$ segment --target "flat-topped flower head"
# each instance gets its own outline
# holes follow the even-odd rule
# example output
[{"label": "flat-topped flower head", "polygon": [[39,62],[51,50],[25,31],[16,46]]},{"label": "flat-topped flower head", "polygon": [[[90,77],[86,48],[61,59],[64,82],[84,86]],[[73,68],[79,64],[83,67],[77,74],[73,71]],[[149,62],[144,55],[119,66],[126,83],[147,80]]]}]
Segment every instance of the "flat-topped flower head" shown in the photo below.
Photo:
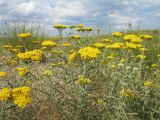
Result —
[{"label": "flat-topped flower head", "polygon": [[117,42],[115,43],[114,43],[110,45],[106,45],[106,48],[113,49],[118,49],[123,47],[125,45],[123,43]]},{"label": "flat-topped flower head", "polygon": [[2,48],[7,49],[9,50],[13,48],[11,45],[3,45]]},{"label": "flat-topped flower head", "polygon": [[78,53],[73,52],[68,58],[68,62],[70,63],[74,62],[75,58],[76,60],[77,54]]},{"label": "flat-topped flower head", "polygon": [[32,34],[30,33],[21,33],[16,35],[18,36],[16,37],[23,38],[27,38],[32,37]]},{"label": "flat-topped flower head", "polygon": [[12,89],[6,88],[1,89],[0,92],[0,100],[7,100],[12,102],[20,108],[24,108],[25,107],[29,104],[30,104],[32,100],[31,99],[29,96],[31,89],[31,88],[27,86],[23,86],[21,87],[17,87]]},{"label": "flat-topped flower head", "polygon": [[8,88],[4,88],[0,90],[0,100],[6,100],[10,98],[10,89]]},{"label": "flat-topped flower head", "polygon": [[78,76],[78,80],[76,80],[76,84],[79,85],[86,85],[91,83],[92,81],[90,79],[83,76]]},{"label": "flat-topped flower head", "polygon": [[56,43],[50,40],[47,40],[42,42],[42,46],[47,47],[53,47],[57,45]]},{"label": "flat-topped flower head", "polygon": [[124,38],[124,40],[135,43],[139,43],[142,42],[142,39],[139,37],[133,34],[128,34],[130,35],[125,35]]},{"label": "flat-topped flower head", "polygon": [[54,28],[59,29],[66,29],[67,27],[63,24],[56,24],[54,27]]},{"label": "flat-topped flower head", "polygon": [[114,32],[113,31],[112,36],[119,37],[123,36],[122,35],[122,33],[120,32]]},{"label": "flat-topped flower head", "polygon": [[98,57],[101,53],[101,52],[98,48],[88,47],[83,47],[85,48],[81,48],[78,52],[79,56],[80,54],[81,59],[85,60],[94,59]]},{"label": "flat-topped flower head", "polygon": [[1,71],[0,72],[0,77],[5,77],[9,74],[7,72]]},{"label": "flat-topped flower head", "polygon": [[106,47],[106,45],[102,43],[95,43],[94,46],[98,48],[102,48]]},{"label": "flat-topped flower head", "polygon": [[147,57],[144,55],[137,55],[136,58],[140,60],[143,60]]},{"label": "flat-topped flower head", "polygon": [[19,76],[24,76],[28,74],[29,70],[27,67],[22,67],[24,68],[16,68],[14,69],[18,72]]},{"label": "flat-topped flower head", "polygon": [[81,35],[72,35],[71,38],[76,39],[81,39]]},{"label": "flat-topped flower head", "polygon": [[61,46],[66,47],[72,46],[73,45],[69,43],[65,43]]},{"label": "flat-topped flower head", "polygon": [[29,94],[31,90],[31,88],[27,86],[21,86],[23,87],[14,88],[11,93],[14,104],[16,104],[19,108],[23,108],[27,106],[27,105],[31,103],[32,100],[31,99],[29,96]]},{"label": "flat-topped flower head", "polygon": [[140,38],[146,40],[152,40],[153,38],[153,36],[149,35],[140,35]]},{"label": "flat-topped flower head", "polygon": [[28,60],[37,61],[41,61],[44,53],[42,53],[44,52],[38,49],[36,49],[36,50],[24,52],[25,53],[18,53],[17,56],[20,60]]},{"label": "flat-topped flower head", "polygon": [[129,49],[138,49],[142,47],[142,45],[140,44],[128,42],[125,42],[125,47]]},{"label": "flat-topped flower head", "polygon": [[90,32],[94,29],[90,28],[81,28],[85,30],[84,31]]},{"label": "flat-topped flower head", "polygon": [[82,24],[77,25],[78,28],[82,28],[86,25]]},{"label": "flat-topped flower head", "polygon": [[103,39],[100,41],[108,43],[113,43],[113,41],[109,39]]},{"label": "flat-topped flower head", "polygon": [[71,25],[67,28],[74,29],[78,27],[75,25]]},{"label": "flat-topped flower head", "polygon": [[133,90],[127,89],[122,89],[119,94],[124,97],[134,98],[135,94]]}]

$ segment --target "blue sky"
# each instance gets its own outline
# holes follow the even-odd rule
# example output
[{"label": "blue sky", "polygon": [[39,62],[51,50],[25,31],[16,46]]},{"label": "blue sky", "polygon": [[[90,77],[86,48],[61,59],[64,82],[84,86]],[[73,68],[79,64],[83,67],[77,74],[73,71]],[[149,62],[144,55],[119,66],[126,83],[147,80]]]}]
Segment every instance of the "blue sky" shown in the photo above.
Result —
[{"label": "blue sky", "polygon": [[95,27],[100,27],[107,31],[108,30],[120,30],[127,29],[129,23],[132,23],[133,27],[133,28],[137,29],[150,28],[160,28],[160,0],[11,0],[13,1],[7,0],[0,0],[0,20],[5,20],[10,21],[14,20],[18,18],[20,19],[24,19],[28,21],[33,21],[38,24],[47,26],[47,29],[52,31],[52,26],[57,23],[63,23],[68,25],[71,24],[78,24],[82,23],[88,26]]}]

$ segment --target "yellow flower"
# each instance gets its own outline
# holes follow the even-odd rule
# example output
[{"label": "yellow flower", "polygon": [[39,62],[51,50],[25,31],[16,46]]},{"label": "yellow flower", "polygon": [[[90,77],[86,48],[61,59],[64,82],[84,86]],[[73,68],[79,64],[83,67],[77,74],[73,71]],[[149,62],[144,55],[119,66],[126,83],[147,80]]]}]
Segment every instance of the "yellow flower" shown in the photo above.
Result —
[{"label": "yellow flower", "polygon": [[29,69],[26,67],[22,67],[24,68],[15,68],[15,69],[18,73],[20,76],[24,76],[27,75],[28,71],[29,73]]},{"label": "yellow flower", "polygon": [[18,49],[14,48],[9,50],[12,51],[10,52],[16,53],[20,50]]},{"label": "yellow flower", "polygon": [[0,77],[5,77],[9,74],[7,72],[0,71]]},{"label": "yellow flower", "polygon": [[47,40],[42,42],[42,46],[48,47],[52,47],[58,45],[56,43],[50,40]]},{"label": "yellow flower", "polygon": [[113,49],[119,49],[120,48],[125,44],[121,43],[114,43],[111,45],[107,45],[106,48]]},{"label": "yellow flower", "polygon": [[10,45],[3,45],[2,48],[8,49],[12,49],[12,46]]},{"label": "yellow flower", "polygon": [[92,28],[83,28],[82,27],[83,31],[87,31],[88,32],[92,31]]},{"label": "yellow flower", "polygon": [[43,52],[43,51],[36,49],[38,50],[28,51],[24,53],[18,53],[17,56],[19,59],[24,60],[30,60],[37,61],[41,61],[44,53]]},{"label": "yellow flower", "polygon": [[17,65],[18,63],[16,58],[12,58],[11,60],[10,58],[7,62],[7,64],[13,65]]},{"label": "yellow flower", "polygon": [[140,35],[140,38],[147,40],[150,40],[154,38],[150,35]]},{"label": "yellow flower", "polygon": [[74,29],[78,26],[74,25],[72,25],[67,28]]},{"label": "yellow flower", "polygon": [[104,39],[100,40],[103,42],[107,42],[112,43],[113,41],[109,39]]},{"label": "yellow flower", "polygon": [[14,105],[15,103],[18,107],[23,108],[30,103],[31,103],[32,100],[31,99],[29,96],[29,95],[31,88],[26,86],[24,86],[20,87],[14,88],[11,90],[7,88],[3,88],[0,92],[0,100],[9,100],[14,102]]},{"label": "yellow flower", "polygon": [[56,24],[54,27],[54,28],[59,29],[66,29],[67,27],[65,25],[61,24]]},{"label": "yellow flower", "polygon": [[22,48],[24,46],[18,45],[16,46],[14,47],[16,48]]},{"label": "yellow flower", "polygon": [[64,47],[71,46],[73,44],[68,43],[64,43],[63,46]]},{"label": "yellow flower", "polygon": [[111,66],[114,70],[116,67],[116,65],[112,64]]},{"label": "yellow flower", "polygon": [[32,34],[28,33],[19,33],[21,34],[17,34],[17,37],[23,38],[27,38],[32,37]]},{"label": "yellow flower", "polygon": [[77,85],[83,85],[90,84],[92,81],[89,79],[83,76],[78,76],[78,80],[76,82]]},{"label": "yellow flower", "polygon": [[68,59],[68,62],[71,63],[74,61],[77,55],[78,54],[74,52],[74,53],[71,54]]},{"label": "yellow flower", "polygon": [[157,57],[160,58],[160,54],[158,54]]},{"label": "yellow flower", "polygon": [[102,48],[106,47],[106,45],[102,43],[95,43],[94,46],[98,48]]},{"label": "yellow flower", "polygon": [[157,64],[152,64],[151,67],[157,67],[159,65]]},{"label": "yellow flower", "polygon": [[83,24],[79,24],[78,26],[77,24],[77,27],[82,28],[86,25]]},{"label": "yellow flower", "polygon": [[120,95],[126,97],[132,98],[136,95],[135,94],[132,90],[128,89],[123,89],[120,91]]},{"label": "yellow flower", "polygon": [[58,63],[53,63],[52,66],[55,67],[59,66],[64,65],[64,62],[56,62]]},{"label": "yellow flower", "polygon": [[99,54],[100,56],[101,52],[98,48],[88,47],[83,47],[85,48],[81,48],[78,52],[78,54],[80,54],[81,59],[87,60],[88,59],[94,59],[98,57]]},{"label": "yellow flower", "polygon": [[126,48],[133,49],[141,48],[143,46],[141,44],[137,44],[129,42],[126,42],[125,45]]},{"label": "yellow flower", "polygon": [[79,35],[75,35],[71,36],[73,39],[81,39],[81,36]]},{"label": "yellow flower", "polygon": [[14,104],[15,104],[19,107],[22,108],[26,107],[26,105],[30,104],[32,100],[31,99],[29,96],[29,95],[31,88],[26,86],[24,86],[22,87],[14,88],[12,91],[12,97]]},{"label": "yellow flower", "polygon": [[120,63],[123,63],[127,60],[123,58],[122,58],[120,61]]},{"label": "yellow flower", "polygon": [[53,74],[52,70],[45,70],[42,75],[46,76],[50,76],[53,75]]},{"label": "yellow flower", "polygon": [[137,55],[136,58],[142,60],[143,60],[147,57],[144,55]]},{"label": "yellow flower", "polygon": [[18,107],[23,109],[24,108],[29,104],[31,103],[32,99],[29,97],[27,97],[22,95],[17,97],[14,99],[14,105],[15,103]]},{"label": "yellow flower", "polygon": [[148,49],[146,48],[142,48],[144,47],[138,49],[143,52],[148,51]]},{"label": "yellow flower", "polygon": [[104,104],[104,100],[102,99],[97,99],[97,103],[100,105],[103,105]]},{"label": "yellow flower", "polygon": [[124,38],[124,40],[135,43],[139,43],[142,42],[142,39],[139,37],[133,34],[128,34],[130,35],[125,35]]},{"label": "yellow flower", "polygon": [[156,85],[151,81],[146,81],[145,83],[144,81],[144,86],[150,87],[154,87]]},{"label": "yellow flower", "polygon": [[120,32],[115,32],[111,34],[114,35],[112,36],[118,37],[122,36],[122,33]]},{"label": "yellow flower", "polygon": [[8,100],[10,97],[10,89],[6,88],[2,88],[4,89],[0,90],[0,100]]},{"label": "yellow flower", "polygon": [[111,60],[112,59],[115,57],[112,55],[108,56],[107,55],[107,59]]}]

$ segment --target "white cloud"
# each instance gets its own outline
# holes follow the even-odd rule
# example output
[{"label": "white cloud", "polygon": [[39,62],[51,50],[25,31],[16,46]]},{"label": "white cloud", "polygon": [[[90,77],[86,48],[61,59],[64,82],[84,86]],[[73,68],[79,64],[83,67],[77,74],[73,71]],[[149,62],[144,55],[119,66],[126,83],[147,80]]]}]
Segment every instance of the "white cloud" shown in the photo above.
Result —
[{"label": "white cloud", "polygon": [[20,4],[16,4],[16,5],[14,10],[21,13],[26,14],[28,14],[32,12],[33,10],[34,12],[35,6],[35,2],[33,1],[28,1],[30,2],[25,2]]},{"label": "white cloud", "polygon": [[122,24],[133,23],[134,24],[138,22],[138,18],[133,17],[125,15],[121,15],[118,11],[113,11],[115,12],[110,13],[112,12],[108,13],[108,18],[112,19],[110,20],[112,21],[116,24],[121,25]]},{"label": "white cloud", "polygon": [[125,15],[120,14],[119,11],[109,11],[108,13],[107,11],[108,19],[110,19],[111,23],[112,23],[112,27],[115,29],[121,30],[125,30],[128,29],[129,24],[130,24],[131,22],[132,26],[136,26],[138,23],[140,19],[139,17],[133,17]]}]

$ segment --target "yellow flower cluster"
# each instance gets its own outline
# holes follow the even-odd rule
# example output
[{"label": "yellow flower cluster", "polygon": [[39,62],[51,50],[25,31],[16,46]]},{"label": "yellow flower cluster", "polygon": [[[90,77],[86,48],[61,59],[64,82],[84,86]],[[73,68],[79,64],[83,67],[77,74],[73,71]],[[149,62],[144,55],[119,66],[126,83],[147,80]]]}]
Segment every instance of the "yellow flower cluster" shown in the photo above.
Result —
[{"label": "yellow flower cluster", "polygon": [[47,40],[42,42],[42,46],[47,47],[52,47],[58,45],[56,43],[50,40]]},{"label": "yellow flower cluster", "polygon": [[59,29],[66,29],[67,27],[63,24],[56,24],[54,27],[54,28]]},{"label": "yellow flower cluster", "polygon": [[132,90],[128,89],[123,89],[120,91],[120,95],[126,97],[132,98],[136,95],[135,94]]},{"label": "yellow flower cluster", "polygon": [[125,42],[125,48],[134,49],[141,48],[143,46],[140,44],[138,44],[130,42]]},{"label": "yellow flower cluster", "polygon": [[4,89],[0,90],[0,100],[7,100],[10,96],[10,89],[6,88],[2,88]]},{"label": "yellow flower cluster", "polygon": [[3,45],[2,48],[8,49],[12,49],[12,46],[10,45]]},{"label": "yellow flower cluster", "polygon": [[21,34],[17,34],[17,37],[23,38],[27,38],[32,37],[32,34],[28,33],[19,33]]},{"label": "yellow flower cluster", "polygon": [[3,88],[0,92],[0,100],[7,100],[14,101],[12,102],[18,106],[18,107],[23,108],[27,106],[27,105],[31,103],[32,100],[31,99],[29,96],[29,95],[31,88],[26,86],[22,86],[22,87],[13,88],[12,90],[8,88]]},{"label": "yellow flower cluster", "polygon": [[0,71],[0,77],[5,77],[9,74],[7,72]]},{"label": "yellow flower cluster", "polygon": [[29,71],[30,70],[26,67],[22,67],[24,68],[16,68],[14,69],[18,72],[19,76],[23,76],[27,75],[27,74]]},{"label": "yellow flower cluster", "polygon": [[75,83],[78,85],[83,85],[90,84],[92,81],[89,79],[83,76],[79,76],[78,79],[78,81],[77,79]]},{"label": "yellow flower cluster", "polygon": [[82,28],[78,28],[77,31],[78,31],[81,32],[79,31],[84,32],[90,32],[94,29],[91,28],[83,27]]},{"label": "yellow flower cluster", "polygon": [[128,34],[130,35],[125,35],[124,38],[124,40],[134,43],[141,43],[142,41],[143,40],[139,37],[133,34]]},{"label": "yellow flower cluster", "polygon": [[71,46],[73,44],[67,43],[65,43],[61,46],[66,47]]},{"label": "yellow flower cluster", "polygon": [[76,54],[75,52],[71,54],[68,59],[68,62],[71,63],[76,59],[77,53]]},{"label": "yellow flower cluster", "polygon": [[79,35],[72,35],[71,37],[74,39],[81,39],[81,36]]},{"label": "yellow flower cluster", "polygon": [[106,45],[102,43],[95,43],[94,46],[98,48],[102,48],[106,47]]},{"label": "yellow flower cluster", "polygon": [[88,47],[83,47],[85,48],[81,48],[78,52],[78,54],[80,54],[81,59],[85,59],[84,60],[97,58],[99,54],[100,56],[101,52],[98,48]]},{"label": "yellow flower cluster", "polygon": [[153,39],[153,36],[149,35],[140,35],[140,38],[144,39],[149,40]]},{"label": "yellow flower cluster", "polygon": [[143,60],[147,57],[144,55],[137,55],[136,58],[142,60]]},{"label": "yellow flower cluster", "polygon": [[120,32],[114,32],[113,31],[112,36],[119,37],[123,36],[122,35],[122,33]]},{"label": "yellow flower cluster", "polygon": [[74,29],[78,26],[74,25],[71,25],[67,28]]},{"label": "yellow flower cluster", "polygon": [[49,70],[45,70],[42,75],[46,76],[50,76],[53,75],[53,71]]},{"label": "yellow flower cluster", "polygon": [[79,24],[78,26],[77,24],[77,27],[82,28],[86,25],[83,24]]},{"label": "yellow flower cluster", "polygon": [[110,45],[107,45],[106,48],[114,49],[118,49],[122,47],[123,47],[124,44],[123,43],[119,43],[117,42]]},{"label": "yellow flower cluster", "polygon": [[150,87],[154,87],[156,85],[151,81],[146,81],[145,83],[144,81],[144,86]]},{"label": "yellow flower cluster", "polygon": [[36,49],[38,50],[28,51],[24,53],[21,53],[17,54],[17,57],[22,60],[30,60],[37,61],[41,61],[44,53],[43,52],[43,51]]},{"label": "yellow flower cluster", "polygon": [[113,41],[109,39],[103,39],[100,41],[105,42],[112,43]]}]

